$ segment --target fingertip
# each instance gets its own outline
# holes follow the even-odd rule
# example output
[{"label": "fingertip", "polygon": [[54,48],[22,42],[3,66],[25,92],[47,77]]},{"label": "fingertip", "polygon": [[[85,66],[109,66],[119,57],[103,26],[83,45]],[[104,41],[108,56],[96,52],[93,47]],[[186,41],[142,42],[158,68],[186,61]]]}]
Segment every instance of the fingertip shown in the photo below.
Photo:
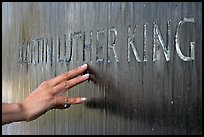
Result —
[{"label": "fingertip", "polygon": [[88,67],[88,65],[86,64],[84,64],[80,67],[84,69]]},{"label": "fingertip", "polygon": [[83,76],[83,77],[88,79],[90,75],[88,73],[84,75]]},{"label": "fingertip", "polygon": [[83,98],[85,97],[81,98],[82,101],[86,101],[87,99],[88,98]]},{"label": "fingertip", "polygon": [[83,97],[82,98],[78,98],[77,105],[79,103],[80,104],[86,102],[87,98]]}]

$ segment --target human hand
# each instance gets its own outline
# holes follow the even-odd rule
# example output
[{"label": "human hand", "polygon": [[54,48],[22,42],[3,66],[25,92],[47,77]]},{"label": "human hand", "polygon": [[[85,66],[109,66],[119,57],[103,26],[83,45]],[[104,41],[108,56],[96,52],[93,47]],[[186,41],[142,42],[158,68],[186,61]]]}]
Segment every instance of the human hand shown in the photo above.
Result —
[{"label": "human hand", "polygon": [[41,84],[27,97],[21,102],[20,102],[23,112],[25,119],[25,121],[30,121],[35,119],[39,117],[51,109],[65,109],[70,107],[70,105],[75,104],[80,104],[85,102],[87,98],[79,98],[81,97],[72,98],[66,97],[61,95],[74,86],[79,84],[89,79],[89,74],[81,75],[83,76],[77,76],[84,72],[87,68],[87,64],[82,65],[82,66],[67,72],[63,73],[56,77],[49,80],[45,81]]}]

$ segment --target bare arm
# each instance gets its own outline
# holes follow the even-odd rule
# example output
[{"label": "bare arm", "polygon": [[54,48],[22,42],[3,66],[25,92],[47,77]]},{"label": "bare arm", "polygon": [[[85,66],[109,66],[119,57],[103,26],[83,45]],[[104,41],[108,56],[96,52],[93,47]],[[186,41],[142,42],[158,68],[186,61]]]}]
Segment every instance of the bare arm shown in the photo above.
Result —
[{"label": "bare arm", "polygon": [[85,102],[86,98],[79,98],[81,97],[72,98],[66,97],[61,95],[69,89],[89,79],[89,74],[81,75],[83,76],[77,76],[82,73],[87,69],[87,65],[85,63],[85,65],[64,73],[52,79],[45,81],[41,84],[28,96],[25,99],[18,103],[2,103],[2,125],[7,124],[12,122],[23,121],[30,121],[35,119],[39,117],[51,109],[64,109],[69,108],[70,105],[75,104],[80,104]]},{"label": "bare arm", "polygon": [[20,103],[2,103],[2,124],[7,124],[12,122],[23,121],[24,121],[26,117],[25,114],[25,113]]}]

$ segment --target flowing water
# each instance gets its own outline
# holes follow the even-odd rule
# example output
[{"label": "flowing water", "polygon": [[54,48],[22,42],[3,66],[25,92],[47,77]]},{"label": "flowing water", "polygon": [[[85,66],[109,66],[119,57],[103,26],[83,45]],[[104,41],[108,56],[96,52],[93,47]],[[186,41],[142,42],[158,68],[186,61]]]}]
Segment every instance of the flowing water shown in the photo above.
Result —
[{"label": "flowing water", "polygon": [[89,72],[92,76],[91,80],[85,82],[69,90],[65,95],[72,97],[88,97],[87,104],[75,105],[65,110],[52,110],[43,115],[39,118],[31,122],[18,122],[9,124],[2,126],[2,134],[46,134],[50,135],[54,134],[59,135],[70,134],[76,135],[121,134],[202,134],[202,16],[202,7],[201,3],[181,3],[139,2],[131,3],[125,2],[105,3],[90,2],[92,3],[79,2],[71,3],[49,3],[45,2],[41,3],[21,3],[2,3],[2,102],[17,102],[23,99],[31,93],[41,83],[62,73],[77,67],[85,63],[89,64]]}]

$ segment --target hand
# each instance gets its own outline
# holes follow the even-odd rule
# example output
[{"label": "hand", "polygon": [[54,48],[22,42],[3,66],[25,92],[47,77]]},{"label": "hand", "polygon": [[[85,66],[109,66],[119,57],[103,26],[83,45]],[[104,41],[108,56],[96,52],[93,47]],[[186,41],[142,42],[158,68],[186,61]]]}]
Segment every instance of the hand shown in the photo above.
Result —
[{"label": "hand", "polygon": [[60,96],[64,93],[69,89],[76,85],[85,81],[89,79],[89,74],[81,75],[83,76],[77,76],[80,74],[84,72],[87,68],[87,64],[82,65],[82,66],[70,71],[64,73],[52,79],[46,81],[39,85],[39,87],[35,90],[27,97],[21,102],[20,103],[25,116],[25,120],[28,121],[34,120],[51,109],[65,109],[69,107],[73,104],[80,104],[85,102],[87,98],[78,98],[80,97],[75,98],[71,98],[63,96]]}]

